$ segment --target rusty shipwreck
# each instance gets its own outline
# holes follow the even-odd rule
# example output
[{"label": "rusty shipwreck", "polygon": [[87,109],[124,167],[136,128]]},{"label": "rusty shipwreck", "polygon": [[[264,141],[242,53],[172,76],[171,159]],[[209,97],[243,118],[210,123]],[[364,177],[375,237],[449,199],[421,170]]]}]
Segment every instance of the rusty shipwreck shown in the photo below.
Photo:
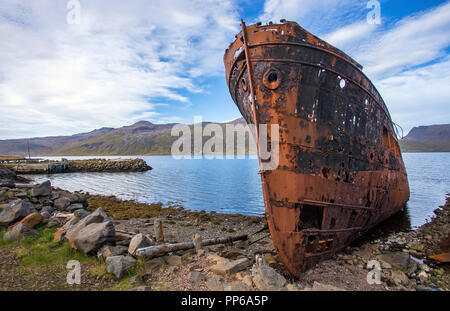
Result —
[{"label": "rusty shipwreck", "polygon": [[[409,185],[397,138],[395,127],[384,101],[374,86],[362,71],[362,66],[341,51],[313,35],[295,23],[281,20],[279,24],[257,24],[248,26],[242,21],[242,30],[226,51],[224,57],[227,84],[232,97],[248,124],[279,124],[279,163],[276,169],[260,170],[266,213],[272,238],[280,259],[294,276],[322,260],[332,257],[334,253],[371,228],[403,208],[409,197]],[[259,138],[256,130],[256,140],[259,149]]]}]

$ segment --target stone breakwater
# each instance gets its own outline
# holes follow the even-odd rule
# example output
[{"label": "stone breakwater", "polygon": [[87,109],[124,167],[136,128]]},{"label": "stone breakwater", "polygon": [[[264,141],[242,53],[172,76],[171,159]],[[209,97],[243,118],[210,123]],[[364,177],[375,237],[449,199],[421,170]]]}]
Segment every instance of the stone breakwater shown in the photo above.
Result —
[{"label": "stone breakwater", "polygon": [[139,158],[131,159],[124,159],[120,158],[116,159],[97,159],[75,160],[69,160],[64,158],[60,161],[51,161],[29,162],[22,162],[10,164],[4,166],[18,174],[38,174],[57,173],[80,172],[141,172],[153,169],[144,160]]},{"label": "stone breakwater", "polygon": [[[101,284],[99,289],[109,288],[112,284],[126,284],[125,289],[148,290],[314,290],[450,290],[449,264],[439,264],[429,258],[448,250],[448,245],[450,202],[436,210],[433,220],[417,230],[395,233],[385,238],[368,241],[358,247],[350,246],[330,260],[322,262],[303,274],[299,279],[291,278],[277,256],[267,232],[259,232],[264,226],[264,218],[187,211],[179,207],[162,208],[158,205],[145,205],[133,201],[121,202],[111,197],[101,197],[78,192],[73,193],[55,188],[48,181],[37,185],[15,184],[0,188],[0,225],[2,232],[2,242],[6,243],[26,238],[33,239],[38,243],[43,228],[52,228],[50,253],[65,245],[75,252],[93,258],[98,257],[100,266],[95,268],[94,285]],[[176,251],[151,258],[137,257],[136,249],[168,243],[191,242],[196,245],[195,249]],[[249,240],[221,245],[201,246],[200,240],[234,235],[248,234]],[[0,269],[0,289],[14,289],[14,283],[6,280],[18,278],[12,269]],[[23,254],[22,260],[26,260],[30,253],[12,248],[4,257],[0,247],[0,261],[14,264],[17,260],[14,254]],[[378,285],[368,282],[368,273],[374,270],[367,264],[374,259],[380,264],[380,276]],[[67,272],[63,262],[61,275],[40,273],[65,280]],[[129,211],[133,209],[143,210],[130,219],[122,210]],[[30,276],[23,284],[31,284],[34,280]],[[89,284],[84,283],[83,289],[90,289]],[[6,172],[4,178],[14,177]],[[83,280],[90,277],[84,274]]]},{"label": "stone breakwater", "polygon": [[100,159],[78,160],[67,160],[63,159],[62,163],[67,163],[67,168],[69,172],[138,172],[147,171],[152,169],[143,159],[137,158],[135,159]]}]

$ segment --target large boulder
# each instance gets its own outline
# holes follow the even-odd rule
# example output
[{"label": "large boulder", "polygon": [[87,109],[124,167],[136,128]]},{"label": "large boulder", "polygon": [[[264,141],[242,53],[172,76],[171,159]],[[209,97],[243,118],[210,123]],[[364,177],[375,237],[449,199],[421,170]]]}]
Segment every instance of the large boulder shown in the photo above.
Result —
[{"label": "large boulder", "polygon": [[146,247],[152,245],[152,241],[147,237],[141,233],[139,233],[132,238],[129,245],[128,252],[130,255],[135,256],[136,254],[136,250],[140,248]]},{"label": "large boulder", "polygon": [[59,242],[63,241],[63,239],[67,231],[67,228],[60,228],[55,232],[54,237],[54,242]]},{"label": "large boulder", "polygon": [[127,252],[127,247],[118,245],[119,246],[115,246],[107,245],[103,247],[101,251],[101,255],[106,261],[106,258],[114,256],[125,255]]},{"label": "large boulder", "polygon": [[23,218],[32,213],[37,212],[32,203],[25,200],[19,199],[8,204],[0,213],[0,226],[7,226]]},{"label": "large boulder", "polygon": [[72,204],[67,207],[66,206],[66,211],[71,213],[77,210],[82,209],[83,209],[83,204],[79,203],[75,203],[73,204]]},{"label": "large boulder", "polygon": [[43,206],[43,209],[42,207],[41,212],[46,212],[51,215],[52,214],[54,210],[52,206]]},{"label": "large boulder", "polygon": [[70,203],[67,205],[79,203],[83,205],[85,207],[88,205],[86,195],[76,192],[72,193],[67,191],[60,191],[56,197],[56,195],[52,198],[56,201],[58,199],[65,199]]},{"label": "large boulder", "polygon": [[246,258],[243,258],[232,261],[218,263],[215,265],[209,268],[209,270],[217,274],[224,275],[231,275],[245,269],[250,263],[250,261]]},{"label": "large boulder", "polygon": [[34,197],[50,196],[52,191],[50,180],[49,182],[48,180],[40,184],[34,186],[31,190],[31,195]]},{"label": "large boulder", "polygon": [[74,216],[69,217],[67,221],[64,223],[63,228],[68,229],[71,227],[72,227],[79,222],[79,219],[73,215]]},{"label": "large boulder", "polygon": [[75,248],[81,251],[86,254],[89,254],[97,250],[109,241],[113,239],[115,233],[115,229],[111,220],[107,222],[99,223],[93,223],[88,225],[84,228],[79,231],[75,237],[73,241]]},{"label": "large boulder", "polygon": [[109,220],[105,212],[100,208],[99,208],[91,214],[77,222],[77,223],[69,228],[65,236],[66,239],[68,240],[72,247],[75,247],[74,243],[74,239],[79,231],[86,227],[87,226],[93,223],[100,223],[106,221],[104,220]]},{"label": "large boulder", "polygon": [[9,227],[8,230],[11,230],[12,228],[13,227],[20,223],[26,224],[25,225],[29,228],[33,228],[40,224],[43,219],[43,217],[39,212],[35,212],[28,215],[19,222]]},{"label": "large boulder", "polygon": [[54,201],[54,208],[60,211],[65,211],[66,209],[70,204],[70,200],[68,198],[64,197],[60,198],[59,198],[55,200]]},{"label": "large boulder", "polygon": [[75,193],[69,193],[67,196],[69,199],[71,203],[71,204],[80,203],[87,206],[87,199],[85,195],[77,192],[73,192]]},{"label": "large boulder", "polygon": [[42,223],[47,224],[49,221],[51,217],[51,214],[50,214],[46,211],[41,210],[40,213],[40,214],[42,217]]},{"label": "large boulder", "polygon": [[392,270],[391,272],[390,270],[390,275],[392,282],[396,285],[407,285],[409,284],[409,280],[406,274],[399,270]]},{"label": "large boulder", "polygon": [[24,223],[20,223],[15,226],[9,231],[8,231],[4,234],[3,239],[5,241],[19,240],[30,237],[39,237],[39,233],[35,230],[27,227]]},{"label": "large boulder", "polygon": [[408,266],[411,260],[409,254],[404,252],[388,252],[377,256],[378,259],[389,264],[394,267],[402,270],[407,269]]},{"label": "large boulder", "polygon": [[253,282],[258,289],[262,291],[277,291],[282,290],[286,283],[286,279],[272,268],[266,265],[261,266],[257,267],[252,271],[253,278]]},{"label": "large boulder", "polygon": [[9,169],[5,167],[1,166],[0,167],[0,179],[11,180],[16,180],[17,178],[16,174]]},{"label": "large boulder", "polygon": [[107,266],[107,272],[113,274],[119,279],[121,279],[125,274],[128,269],[136,266],[137,264],[137,260],[130,256],[110,256],[112,257],[107,257],[105,261]]},{"label": "large boulder", "polygon": [[73,213],[76,218],[81,219],[82,219],[90,215],[90,212],[89,212],[84,209],[78,209],[73,212]]}]

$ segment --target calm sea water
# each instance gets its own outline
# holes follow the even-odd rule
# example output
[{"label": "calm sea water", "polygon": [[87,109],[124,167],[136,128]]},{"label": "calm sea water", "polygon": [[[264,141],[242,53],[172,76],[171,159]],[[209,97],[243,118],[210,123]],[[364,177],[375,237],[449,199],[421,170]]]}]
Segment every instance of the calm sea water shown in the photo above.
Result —
[{"label": "calm sea water", "polygon": [[[36,181],[40,182],[47,179],[51,180],[52,185],[72,191],[81,190],[96,194],[115,195],[124,199],[134,199],[141,202],[161,202],[167,205],[173,202],[181,204],[187,209],[213,211],[228,213],[261,214],[264,212],[260,177],[257,173],[259,169],[257,160],[248,158],[244,159],[223,160],[217,159],[190,159],[176,160],[169,156],[142,156],[154,169],[150,171],[139,173],[76,173],[32,176]],[[407,205],[406,215],[409,226],[414,228],[423,224],[432,216],[434,209],[445,203],[445,195],[450,192],[450,175],[448,171],[450,162],[450,153],[405,153],[403,156],[408,174],[411,193],[411,198]],[[70,159],[91,158],[89,157],[65,157]]]}]

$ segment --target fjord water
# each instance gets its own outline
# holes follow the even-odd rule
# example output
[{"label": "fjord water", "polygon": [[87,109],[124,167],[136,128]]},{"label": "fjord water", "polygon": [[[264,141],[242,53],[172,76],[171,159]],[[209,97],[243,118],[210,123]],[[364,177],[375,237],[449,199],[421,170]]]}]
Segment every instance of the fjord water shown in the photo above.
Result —
[{"label": "fjord water", "polygon": [[[39,182],[49,179],[54,186],[73,191],[81,190],[93,194],[115,195],[124,199],[132,199],[142,202],[163,202],[166,206],[173,203],[181,204],[185,209],[212,211],[224,213],[264,214],[264,207],[260,177],[257,173],[259,168],[257,159],[247,157],[243,159],[175,159],[170,156],[141,156],[154,169],[150,171],[134,173],[75,173],[29,176]],[[450,192],[450,153],[404,153],[403,156],[409,180],[411,196],[407,206],[406,214],[409,219],[410,226],[414,228],[423,224],[433,215],[433,211],[439,206],[444,204],[446,194]],[[69,159],[80,159],[93,157],[65,157]],[[49,157],[49,159],[61,159],[57,158]]]}]

